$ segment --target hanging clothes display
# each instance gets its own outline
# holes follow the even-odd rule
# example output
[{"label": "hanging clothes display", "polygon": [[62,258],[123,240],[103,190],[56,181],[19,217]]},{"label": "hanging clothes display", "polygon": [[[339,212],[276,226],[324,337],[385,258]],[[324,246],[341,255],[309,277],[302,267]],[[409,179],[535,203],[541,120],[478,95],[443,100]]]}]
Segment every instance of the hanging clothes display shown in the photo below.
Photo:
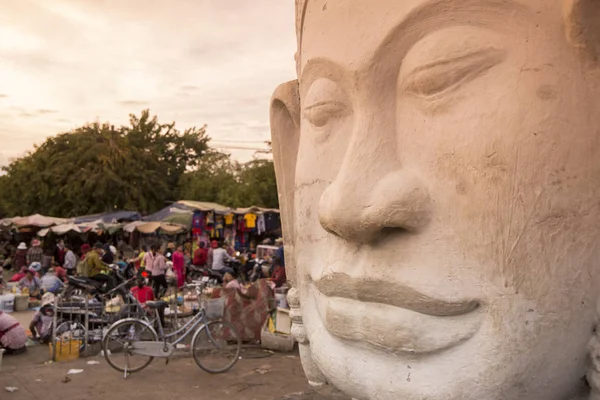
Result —
[{"label": "hanging clothes display", "polygon": [[244,215],[245,225],[247,229],[255,229],[256,225],[256,221],[257,217],[255,214],[251,213],[248,213]]},{"label": "hanging clothes display", "polygon": [[224,237],[223,233],[224,227],[224,219],[223,215],[216,215],[215,218],[215,223],[214,227],[215,233],[215,238],[222,238]]},{"label": "hanging clothes display", "polygon": [[264,214],[259,214],[258,216],[257,214],[257,219],[256,224],[257,234],[261,235],[262,234],[266,232],[266,230],[265,219]]},{"label": "hanging clothes display", "polygon": [[281,228],[280,217],[279,213],[271,212],[269,212],[264,214],[265,220],[265,227],[267,232],[271,232],[279,230]]},{"label": "hanging clothes display", "polygon": [[231,213],[230,214],[226,214],[224,217],[225,222],[225,226],[229,226],[227,227],[234,225],[234,219],[235,215]]},{"label": "hanging clothes display", "polygon": [[195,211],[193,214],[192,221],[192,236],[195,237],[201,236],[203,234],[204,226],[204,217],[203,213],[199,211]]},{"label": "hanging clothes display", "polygon": [[215,238],[215,219],[213,210],[206,213],[206,226],[205,230],[209,237],[211,238]]}]

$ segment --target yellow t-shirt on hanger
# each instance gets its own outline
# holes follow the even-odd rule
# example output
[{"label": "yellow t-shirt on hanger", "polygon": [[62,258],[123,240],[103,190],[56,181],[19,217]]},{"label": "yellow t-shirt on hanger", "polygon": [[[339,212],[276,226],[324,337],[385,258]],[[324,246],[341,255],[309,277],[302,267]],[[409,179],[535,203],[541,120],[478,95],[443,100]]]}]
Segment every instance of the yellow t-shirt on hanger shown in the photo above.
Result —
[{"label": "yellow t-shirt on hanger", "polygon": [[244,219],[246,223],[246,228],[250,228],[251,229],[256,227],[256,221],[257,217],[255,214],[249,213],[244,215]]}]

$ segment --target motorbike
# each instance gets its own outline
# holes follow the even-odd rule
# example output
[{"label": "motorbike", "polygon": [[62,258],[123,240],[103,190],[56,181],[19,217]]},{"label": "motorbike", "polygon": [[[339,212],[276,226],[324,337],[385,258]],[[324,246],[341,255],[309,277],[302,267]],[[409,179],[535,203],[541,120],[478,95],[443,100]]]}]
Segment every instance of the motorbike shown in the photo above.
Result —
[{"label": "motorbike", "polygon": [[[189,281],[198,281],[204,277],[208,277],[212,281],[217,281],[220,285],[223,281],[224,273],[220,271],[209,268],[205,268],[193,265],[189,265],[188,274]],[[231,260],[225,261],[226,266],[234,270],[239,277],[243,277],[243,268],[242,264],[238,259]]]},{"label": "motorbike", "polygon": [[191,281],[196,281],[201,279],[202,277],[207,276],[207,273],[206,268],[198,266],[191,264],[188,269],[187,274],[188,280]]},{"label": "motorbike", "polygon": [[[64,296],[67,298],[74,295],[88,294],[96,296],[101,296],[107,293],[110,289],[106,287],[106,282],[86,277],[67,276],[68,284],[64,292]],[[114,282],[114,287],[118,286],[127,281],[132,279],[136,275],[134,266],[130,262],[122,272],[120,265],[114,264],[109,265],[110,275]],[[127,296],[126,288],[121,288],[119,291],[122,296]]]},{"label": "motorbike", "polygon": [[266,260],[259,259],[251,259],[246,263],[245,268],[245,278],[247,282],[254,282],[260,279],[264,279],[265,277],[264,270],[263,266],[267,263]]}]

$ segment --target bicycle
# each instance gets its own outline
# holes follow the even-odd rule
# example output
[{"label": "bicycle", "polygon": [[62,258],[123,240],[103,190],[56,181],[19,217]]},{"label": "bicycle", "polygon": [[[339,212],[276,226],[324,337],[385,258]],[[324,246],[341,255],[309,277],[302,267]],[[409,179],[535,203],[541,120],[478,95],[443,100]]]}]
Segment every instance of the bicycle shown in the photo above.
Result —
[{"label": "bicycle", "polygon": [[[129,285],[137,279],[134,277],[120,284],[107,293],[100,296],[102,302],[90,304],[85,296],[74,295],[67,297],[58,294],[58,301],[55,308],[57,314],[56,323],[53,338],[65,337],[81,341],[80,353],[85,350],[86,346],[103,342],[103,332],[115,322],[125,318],[148,319],[146,311],[129,290]],[[105,306],[116,296],[121,296],[124,304],[116,303],[117,312],[107,312]]]},{"label": "bicycle", "polygon": [[[206,372],[214,374],[228,372],[238,360],[241,350],[241,341],[235,327],[229,323],[221,320],[209,320],[204,307],[201,307],[194,317],[173,333],[165,334],[163,327],[163,316],[168,303],[164,301],[145,302],[148,309],[154,311],[154,319],[150,321],[145,319],[129,318],[117,322],[109,328],[103,340],[103,347],[105,359],[112,368],[124,373],[124,378],[133,373],[138,372],[150,365],[154,358],[166,358],[168,364],[168,359],[172,356],[176,348],[191,332],[195,332],[192,338],[190,349],[193,357],[197,365]],[[195,289],[199,300],[206,283],[185,286]],[[123,351],[125,360],[124,366],[119,366],[113,356]],[[141,364],[132,366],[131,363],[136,355],[141,357]],[[221,358],[226,362],[223,364],[214,365],[210,362],[218,362]],[[112,339],[116,342],[116,346],[111,346]],[[158,327],[158,333],[154,328],[155,323]]]}]

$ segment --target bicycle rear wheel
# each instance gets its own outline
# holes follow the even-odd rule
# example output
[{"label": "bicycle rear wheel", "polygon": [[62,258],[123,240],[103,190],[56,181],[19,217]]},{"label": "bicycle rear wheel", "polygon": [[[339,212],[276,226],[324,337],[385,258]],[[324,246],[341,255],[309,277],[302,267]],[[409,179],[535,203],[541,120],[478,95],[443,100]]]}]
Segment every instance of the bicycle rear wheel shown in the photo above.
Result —
[{"label": "bicycle rear wheel", "polygon": [[194,336],[191,345],[192,356],[199,367],[207,372],[214,374],[219,373],[223,373],[231,369],[239,359],[239,355],[241,351],[241,340],[234,326],[227,322],[221,321],[211,321],[199,329]]},{"label": "bicycle rear wheel", "polygon": [[144,341],[149,341],[154,342],[158,341],[158,336],[152,327],[145,321],[134,319],[123,320],[113,325],[106,334],[103,341],[103,347],[105,359],[111,367],[121,372],[133,373],[140,371],[148,366],[153,361],[154,357],[141,355],[137,354],[133,354],[132,346],[135,342]]}]

